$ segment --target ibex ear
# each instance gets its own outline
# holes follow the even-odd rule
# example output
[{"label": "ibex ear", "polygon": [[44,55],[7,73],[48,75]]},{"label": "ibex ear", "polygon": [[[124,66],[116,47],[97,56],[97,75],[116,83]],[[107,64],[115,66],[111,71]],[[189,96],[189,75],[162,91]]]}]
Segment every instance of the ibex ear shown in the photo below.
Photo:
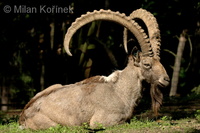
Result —
[{"label": "ibex ear", "polygon": [[134,62],[135,60],[133,56],[131,54],[130,56],[129,54],[128,59],[129,64],[130,62]]},{"label": "ibex ear", "polygon": [[134,61],[134,65],[138,67],[139,67],[140,57],[140,53],[138,51],[135,56],[133,56]]}]

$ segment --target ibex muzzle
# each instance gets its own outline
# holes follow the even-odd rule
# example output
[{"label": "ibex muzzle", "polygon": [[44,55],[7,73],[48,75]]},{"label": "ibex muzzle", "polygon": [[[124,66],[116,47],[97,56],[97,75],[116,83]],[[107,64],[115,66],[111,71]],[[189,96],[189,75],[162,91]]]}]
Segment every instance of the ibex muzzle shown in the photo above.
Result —
[{"label": "ibex muzzle", "polygon": [[122,70],[117,70],[107,77],[105,76],[95,76],[84,80],[77,83],[63,86],[61,85],[53,85],[34,96],[25,107],[20,115],[19,122],[22,128],[41,129],[49,128],[58,124],[66,126],[78,126],[88,122],[91,128],[95,128],[99,122],[104,126],[110,126],[123,123],[132,117],[134,108],[137,104],[138,99],[141,97],[142,87],[142,82],[145,81],[151,84],[151,88],[152,105],[153,111],[157,114],[162,102],[163,94],[159,91],[159,87],[166,87],[169,83],[169,78],[164,68],[160,62],[158,49],[158,45],[153,44],[148,40],[150,40],[142,28],[133,20],[135,16],[130,17],[126,17],[125,14],[121,14],[118,12],[113,12],[109,10],[101,10],[99,11],[95,11],[82,16],[76,20],[68,30],[65,37],[64,45],[67,52],[70,56],[69,43],[73,35],[79,28],[88,23],[97,20],[102,20],[113,21],[120,24],[128,29],[134,34],[138,41],[142,51],[135,56],[130,55],[129,57],[127,66]]}]

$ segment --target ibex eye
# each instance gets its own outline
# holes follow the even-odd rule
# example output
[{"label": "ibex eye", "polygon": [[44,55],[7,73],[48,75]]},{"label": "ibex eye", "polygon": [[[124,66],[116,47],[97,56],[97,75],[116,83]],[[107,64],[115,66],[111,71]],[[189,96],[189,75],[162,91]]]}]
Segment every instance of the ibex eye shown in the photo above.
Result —
[{"label": "ibex eye", "polygon": [[151,67],[150,63],[144,63],[144,67],[149,68]]}]

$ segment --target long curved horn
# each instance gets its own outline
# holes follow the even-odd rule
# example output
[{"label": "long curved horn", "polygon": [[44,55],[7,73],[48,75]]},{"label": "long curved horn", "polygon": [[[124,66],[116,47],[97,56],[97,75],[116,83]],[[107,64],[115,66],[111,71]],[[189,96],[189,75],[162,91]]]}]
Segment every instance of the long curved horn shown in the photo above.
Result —
[{"label": "long curved horn", "polygon": [[[160,53],[161,39],[159,27],[156,19],[153,14],[143,9],[138,9],[134,11],[130,14],[129,18],[130,16],[132,20],[137,19],[138,19],[142,20],[145,24],[148,30],[148,33],[149,37],[153,52],[155,57],[159,57]],[[124,46],[127,53],[127,46],[126,48],[127,42],[127,30],[125,27],[124,32]]]},{"label": "long curved horn", "polygon": [[83,15],[79,18],[76,19],[75,22],[73,22],[71,26],[68,30],[65,36],[64,43],[64,47],[68,55],[72,56],[72,55],[69,49],[69,44],[72,37],[75,32],[80,28],[86,24],[96,20],[101,20],[112,21],[122,25],[124,27],[125,27],[133,33],[137,39],[139,43],[143,54],[152,54],[152,50],[151,46],[149,42],[149,38],[148,37],[142,28],[134,21],[129,17],[128,17],[124,14],[122,14],[118,12],[114,12],[110,10],[104,10],[100,9],[102,10],[96,11],[96,10],[92,12],[87,12],[87,14]]}]

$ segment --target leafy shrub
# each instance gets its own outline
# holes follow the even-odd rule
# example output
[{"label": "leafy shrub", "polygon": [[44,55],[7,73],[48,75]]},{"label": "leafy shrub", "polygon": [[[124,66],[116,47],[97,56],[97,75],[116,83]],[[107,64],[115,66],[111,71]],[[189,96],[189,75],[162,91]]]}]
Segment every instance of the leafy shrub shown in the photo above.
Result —
[{"label": "leafy shrub", "polygon": [[200,85],[199,86],[192,88],[194,89],[190,90],[196,94],[200,94]]},{"label": "leafy shrub", "polygon": [[200,110],[197,110],[195,114],[195,118],[200,122]]}]

